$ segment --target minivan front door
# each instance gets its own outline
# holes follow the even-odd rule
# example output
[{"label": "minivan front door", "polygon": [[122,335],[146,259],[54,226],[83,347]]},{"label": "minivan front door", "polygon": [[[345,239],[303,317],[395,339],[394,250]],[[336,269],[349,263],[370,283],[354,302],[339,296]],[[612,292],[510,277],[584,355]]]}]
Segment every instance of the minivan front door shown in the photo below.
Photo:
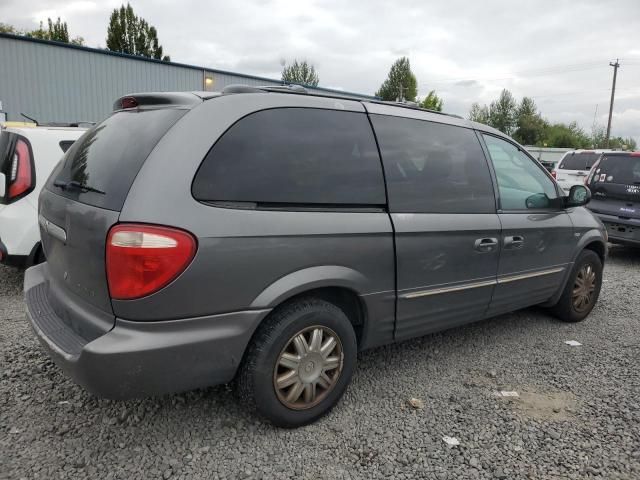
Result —
[{"label": "minivan front door", "polygon": [[553,181],[542,167],[514,144],[492,135],[483,135],[495,171],[499,192],[499,216],[502,227],[501,250],[497,282],[488,314],[494,315],[541,303],[549,299],[560,289],[577,243],[572,223],[569,216],[563,207],[563,202]]},{"label": "minivan front door", "polygon": [[424,119],[392,116],[390,107],[367,105],[371,117],[378,140],[385,170],[390,214],[394,226],[397,268],[397,304],[395,338],[401,340],[481,319],[485,316],[496,281],[500,247],[500,225],[496,210],[495,196],[489,168],[480,143],[473,130],[458,126],[432,122],[438,116],[420,112]]}]

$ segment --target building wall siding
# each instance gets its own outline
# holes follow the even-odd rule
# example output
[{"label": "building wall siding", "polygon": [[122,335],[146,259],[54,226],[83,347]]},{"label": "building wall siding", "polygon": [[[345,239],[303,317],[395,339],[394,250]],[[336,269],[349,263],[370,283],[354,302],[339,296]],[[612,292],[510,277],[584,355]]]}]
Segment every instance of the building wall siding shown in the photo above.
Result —
[{"label": "building wall siding", "polygon": [[213,75],[214,82],[209,90],[220,90],[227,85],[240,83],[255,86],[269,84],[279,85],[278,81],[220,72],[197,67],[146,61],[124,56],[106,54],[85,49],[72,48],[49,43],[0,36],[0,100],[9,120],[24,120],[19,113],[23,112],[41,122],[99,121],[109,114],[116,99],[128,93],[155,91],[204,91],[204,74]]}]

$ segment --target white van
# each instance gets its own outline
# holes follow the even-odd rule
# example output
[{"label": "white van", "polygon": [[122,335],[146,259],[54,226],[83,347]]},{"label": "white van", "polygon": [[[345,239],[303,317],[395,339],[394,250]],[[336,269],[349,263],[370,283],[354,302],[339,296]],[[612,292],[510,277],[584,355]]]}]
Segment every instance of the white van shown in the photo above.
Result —
[{"label": "white van", "polygon": [[44,258],[40,245],[37,209],[38,195],[47,178],[64,153],[87,129],[75,126],[50,126],[21,122],[5,122],[0,125],[0,263],[22,267],[28,266],[41,262]]},{"label": "white van", "polygon": [[600,157],[604,153],[611,152],[611,150],[585,150],[579,149],[567,152],[558,163],[552,174],[556,179],[561,188],[568,194],[570,189],[573,185],[583,184],[592,166]]}]

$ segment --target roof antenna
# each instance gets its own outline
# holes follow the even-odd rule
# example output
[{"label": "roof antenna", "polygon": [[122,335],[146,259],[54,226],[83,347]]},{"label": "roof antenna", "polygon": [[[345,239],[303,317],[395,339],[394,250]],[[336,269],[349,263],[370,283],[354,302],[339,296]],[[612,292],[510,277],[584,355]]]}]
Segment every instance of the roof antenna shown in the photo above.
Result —
[{"label": "roof antenna", "polygon": [[35,123],[37,127],[39,124],[37,120],[29,116],[24,113],[21,112],[20,114],[27,119]]}]

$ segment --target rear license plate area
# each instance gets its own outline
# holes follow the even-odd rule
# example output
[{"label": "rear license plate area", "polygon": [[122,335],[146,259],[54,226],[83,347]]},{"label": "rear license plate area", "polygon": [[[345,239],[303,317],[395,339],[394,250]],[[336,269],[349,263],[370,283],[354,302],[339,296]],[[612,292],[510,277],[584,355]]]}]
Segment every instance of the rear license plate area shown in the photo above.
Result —
[{"label": "rear license plate area", "polygon": [[627,225],[614,223],[605,223],[608,232],[611,236],[618,237],[633,237],[635,233],[636,229],[634,226]]}]

